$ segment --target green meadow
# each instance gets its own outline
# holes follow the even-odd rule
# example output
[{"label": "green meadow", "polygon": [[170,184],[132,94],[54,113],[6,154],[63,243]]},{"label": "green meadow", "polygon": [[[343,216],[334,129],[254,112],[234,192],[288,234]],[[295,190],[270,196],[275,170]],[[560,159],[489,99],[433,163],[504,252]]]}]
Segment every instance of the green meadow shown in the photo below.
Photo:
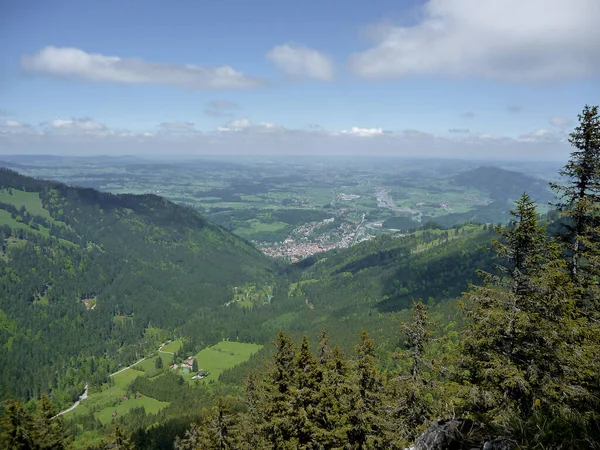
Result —
[{"label": "green meadow", "polygon": [[[218,380],[220,374],[225,370],[247,361],[253,354],[257,352],[263,347],[263,345],[243,343],[228,341],[223,341],[213,346],[202,350],[195,355],[198,362],[198,368],[210,372],[210,374],[202,380],[208,382]],[[191,379],[193,374],[183,376]]]},{"label": "green meadow", "polygon": [[[144,407],[146,413],[156,413],[168,406],[170,402],[162,402],[150,397],[133,398],[123,399],[131,382],[140,376],[152,378],[159,377],[166,372],[157,371],[155,367],[156,358],[161,357],[163,361],[163,367],[167,368],[172,360],[172,354],[162,352],[174,352],[179,350],[183,344],[181,340],[176,340],[164,346],[158,356],[150,357],[132,367],[112,376],[114,382],[112,386],[105,385],[102,391],[93,393],[76,408],[65,415],[65,418],[92,413],[103,424],[109,424],[113,418],[113,413],[117,413],[117,418],[135,408]],[[255,353],[261,349],[262,345],[223,341],[215,346],[203,349],[195,355],[198,361],[198,367],[211,373],[202,381],[217,381],[223,371],[246,361]],[[194,373],[181,374],[187,380],[193,383],[191,379]]]},{"label": "green meadow", "polygon": [[49,212],[43,208],[41,200],[37,192],[28,192],[12,189],[12,196],[8,190],[4,189],[0,191],[0,202],[11,204],[18,208],[22,206],[32,215],[38,215],[51,220]]}]

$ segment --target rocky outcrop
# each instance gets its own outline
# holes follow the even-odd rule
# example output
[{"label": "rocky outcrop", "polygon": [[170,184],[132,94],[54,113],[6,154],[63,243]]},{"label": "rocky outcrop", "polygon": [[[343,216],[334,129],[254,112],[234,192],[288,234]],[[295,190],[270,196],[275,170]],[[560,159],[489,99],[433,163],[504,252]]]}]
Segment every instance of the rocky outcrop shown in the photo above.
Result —
[{"label": "rocky outcrop", "polygon": [[414,446],[409,450],[512,450],[515,448],[508,440],[490,435],[489,430],[483,425],[468,419],[457,418],[437,420],[416,440]]}]

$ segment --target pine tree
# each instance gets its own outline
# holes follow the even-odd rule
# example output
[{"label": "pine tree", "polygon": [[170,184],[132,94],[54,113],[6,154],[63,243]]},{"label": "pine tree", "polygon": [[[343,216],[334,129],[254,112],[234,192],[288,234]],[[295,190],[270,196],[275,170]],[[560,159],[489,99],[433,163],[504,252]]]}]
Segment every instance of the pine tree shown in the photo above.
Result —
[{"label": "pine tree", "polygon": [[424,357],[425,347],[430,337],[429,327],[430,323],[428,318],[427,307],[423,304],[421,298],[418,301],[413,303],[412,321],[404,325],[404,329],[407,336],[407,344],[412,362],[411,373],[412,378],[415,379],[421,375],[421,367]]},{"label": "pine tree", "polygon": [[579,124],[570,135],[569,141],[576,150],[571,153],[571,158],[560,173],[568,182],[564,185],[552,183],[552,187],[560,198],[560,202],[556,205],[568,219],[563,239],[567,246],[569,269],[572,277],[580,285],[588,284],[590,276],[600,274],[600,250],[597,245],[600,220],[600,212],[598,205],[600,198],[600,117],[597,106],[590,107],[586,105],[579,117]]},{"label": "pine tree", "polygon": [[266,444],[275,449],[289,449],[296,448],[298,444],[297,428],[295,423],[289,419],[294,415],[295,398],[297,394],[296,360],[297,352],[295,344],[285,333],[279,332],[274,343],[276,350],[273,363],[267,372],[266,380],[263,386],[263,393],[259,398],[260,414],[264,420],[259,429]]},{"label": "pine tree", "polygon": [[231,450],[239,448],[237,424],[234,416],[231,410],[225,403],[222,397],[218,397],[215,405],[206,415],[198,431],[198,449],[209,450]]},{"label": "pine tree", "polygon": [[328,336],[324,333],[321,338],[319,363],[323,374],[323,379],[318,386],[317,397],[319,402],[315,405],[314,422],[315,426],[314,437],[321,448],[342,448],[348,441],[348,434],[351,429],[349,417],[355,392],[350,368],[342,351],[338,346],[328,349]]},{"label": "pine tree", "polygon": [[161,370],[163,367],[163,361],[160,355],[159,354],[155,361],[155,367],[157,370]]},{"label": "pine tree", "polygon": [[36,443],[38,449],[59,450],[65,448],[66,442],[66,433],[64,427],[63,421],[61,417],[55,417],[57,413],[56,409],[45,394],[39,399],[37,412],[34,417],[34,434]]},{"label": "pine tree", "polygon": [[540,226],[536,206],[528,194],[524,193],[516,203],[516,208],[508,213],[513,217],[506,228],[499,226],[495,227],[500,238],[492,241],[496,251],[496,257],[500,260],[499,270],[512,281],[511,291],[517,295],[524,296],[531,293],[535,288],[532,284],[532,277],[541,270],[544,261],[557,259],[558,255],[558,247],[546,238],[544,227]]},{"label": "pine tree", "polygon": [[396,421],[398,430],[396,434],[398,439],[404,446],[417,437],[432,418],[433,412],[432,404],[427,399],[431,394],[432,388],[430,379],[426,379],[422,369],[425,364],[425,354],[426,348],[431,338],[430,328],[432,324],[429,319],[426,305],[420,300],[413,302],[413,309],[410,322],[403,324],[403,329],[407,338],[405,343],[406,351],[400,352],[396,356],[408,358],[410,362],[410,375],[406,376],[402,374],[393,378],[389,384],[389,394],[394,400],[393,415]]},{"label": "pine tree", "polygon": [[33,422],[30,415],[19,401],[13,400],[9,400],[7,403],[4,416],[0,419],[0,423],[3,431],[0,443],[4,443],[6,450],[27,450],[35,448]]},{"label": "pine tree", "polygon": [[355,373],[357,390],[352,402],[349,420],[352,427],[349,431],[348,438],[351,448],[361,449],[389,448],[388,433],[387,410],[388,404],[385,394],[383,380],[379,373],[374,341],[369,336],[364,330],[361,334],[360,342],[356,347]]},{"label": "pine tree", "polygon": [[303,336],[297,357],[296,366],[296,392],[294,401],[293,416],[288,419],[294,422],[297,429],[298,441],[299,448],[313,448],[315,441],[314,435],[315,407],[318,402],[318,387],[323,379],[323,373],[320,367],[317,366],[317,362],[310,350],[310,345],[306,336]]},{"label": "pine tree", "polygon": [[470,382],[474,385],[471,411],[485,420],[507,423],[514,418],[524,421],[540,411],[551,411],[554,405],[567,403],[570,387],[566,377],[564,356],[568,343],[569,324],[567,320],[574,312],[573,292],[568,275],[564,270],[565,262],[557,258],[556,246],[546,238],[543,227],[539,226],[536,208],[525,194],[517,203],[516,211],[510,211],[514,219],[507,229],[499,229],[500,237],[494,244],[502,264],[500,277],[482,272],[485,285],[472,288],[466,295],[467,303],[466,312],[470,322],[462,342],[462,367],[468,371]]},{"label": "pine tree", "polygon": [[112,434],[106,447],[107,450],[134,450],[134,446],[124,432],[120,425],[117,425],[114,430]]}]

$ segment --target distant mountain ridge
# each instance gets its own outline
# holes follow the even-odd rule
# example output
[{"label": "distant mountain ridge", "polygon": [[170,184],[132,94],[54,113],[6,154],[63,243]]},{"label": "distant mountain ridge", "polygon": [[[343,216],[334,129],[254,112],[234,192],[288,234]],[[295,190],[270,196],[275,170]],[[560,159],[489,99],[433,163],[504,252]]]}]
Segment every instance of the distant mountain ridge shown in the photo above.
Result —
[{"label": "distant mountain ridge", "polygon": [[482,166],[461,173],[453,177],[453,182],[458,185],[469,186],[488,192],[492,200],[497,201],[506,202],[516,199],[526,191],[536,202],[541,203],[551,200],[553,195],[546,181],[534,178],[523,173],[492,166]]}]

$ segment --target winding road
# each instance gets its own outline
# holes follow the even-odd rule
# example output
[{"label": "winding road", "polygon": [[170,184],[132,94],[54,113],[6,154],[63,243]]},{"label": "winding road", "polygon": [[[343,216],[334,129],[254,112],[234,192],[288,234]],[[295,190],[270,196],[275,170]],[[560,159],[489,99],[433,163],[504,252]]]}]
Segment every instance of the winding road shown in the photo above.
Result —
[{"label": "winding road", "polygon": [[86,399],[88,396],[88,384],[86,383],[84,390],[84,392],[79,396],[77,401],[70,407],[67,409],[60,412],[52,418],[55,418],[67,413],[75,409],[79,405],[81,401]]},{"label": "winding road", "polygon": [[[60,412],[52,418],[55,418],[65,414],[73,410],[78,407],[81,401],[87,399],[88,395],[88,384],[86,383],[83,393],[79,397],[77,401],[70,407]],[[109,375],[110,378],[122,372],[131,368],[154,355],[150,355],[143,358],[128,366],[113,373]],[[157,352],[161,353],[174,355],[174,352],[169,352],[160,350],[164,347],[165,343],[162,343],[159,347]]]}]

